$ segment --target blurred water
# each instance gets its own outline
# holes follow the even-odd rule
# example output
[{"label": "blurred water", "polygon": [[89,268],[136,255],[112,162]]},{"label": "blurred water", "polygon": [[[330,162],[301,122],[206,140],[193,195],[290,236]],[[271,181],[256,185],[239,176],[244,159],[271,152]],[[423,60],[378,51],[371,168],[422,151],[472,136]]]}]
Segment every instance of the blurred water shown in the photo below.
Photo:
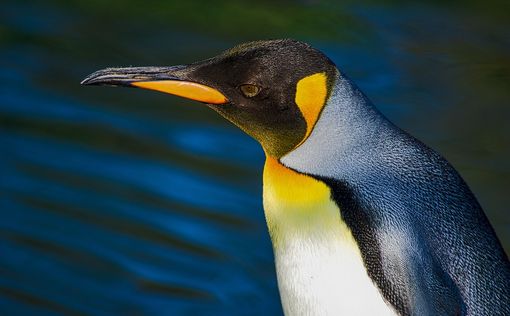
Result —
[{"label": "blurred water", "polygon": [[270,243],[265,226],[261,203],[261,171],[264,156],[258,144],[202,106],[170,96],[133,89],[81,88],[78,82],[91,71],[108,66],[182,64],[206,58],[242,41],[265,38],[292,37],[307,41],[326,52],[344,72],[350,75],[389,118],[445,155],[463,175],[479,199],[506,248],[510,250],[509,181],[510,21],[506,2],[484,7],[470,2],[457,5],[421,4],[338,4],[309,1],[283,3],[222,1],[206,8],[207,2],[152,2],[142,7],[137,1],[38,2],[4,1],[0,13],[0,244],[0,310],[2,315],[230,315],[281,314]]}]

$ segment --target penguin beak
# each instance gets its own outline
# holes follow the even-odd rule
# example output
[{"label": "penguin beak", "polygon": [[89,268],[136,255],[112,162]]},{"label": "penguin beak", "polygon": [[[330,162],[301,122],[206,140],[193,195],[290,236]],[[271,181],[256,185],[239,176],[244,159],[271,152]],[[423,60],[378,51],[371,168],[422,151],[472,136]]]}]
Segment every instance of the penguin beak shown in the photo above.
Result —
[{"label": "penguin beak", "polygon": [[81,82],[82,85],[98,85],[134,87],[158,91],[209,104],[223,104],[228,102],[228,99],[220,92],[216,89],[189,79],[189,71],[188,66],[174,66],[170,67],[140,67],[118,68],[109,68],[97,71],[90,75]]}]

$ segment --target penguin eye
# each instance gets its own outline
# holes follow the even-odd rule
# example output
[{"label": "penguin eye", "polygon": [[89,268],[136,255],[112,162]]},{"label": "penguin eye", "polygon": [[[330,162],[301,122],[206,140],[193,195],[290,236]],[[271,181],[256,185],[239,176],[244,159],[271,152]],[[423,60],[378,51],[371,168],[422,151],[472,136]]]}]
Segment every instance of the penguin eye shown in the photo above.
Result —
[{"label": "penguin eye", "polygon": [[248,98],[251,98],[257,95],[261,90],[261,88],[255,85],[251,84],[242,84],[244,85],[240,85],[239,88],[243,95]]}]

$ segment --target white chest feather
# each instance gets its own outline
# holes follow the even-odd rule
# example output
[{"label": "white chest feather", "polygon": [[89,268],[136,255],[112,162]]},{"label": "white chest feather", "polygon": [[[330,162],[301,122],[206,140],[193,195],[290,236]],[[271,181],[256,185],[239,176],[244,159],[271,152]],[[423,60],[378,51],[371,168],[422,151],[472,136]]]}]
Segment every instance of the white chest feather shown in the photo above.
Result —
[{"label": "white chest feather", "polygon": [[360,251],[349,229],[340,218],[340,210],[330,198],[329,188],[321,182],[293,171],[273,162],[267,161],[264,173],[264,205],[266,217],[273,244],[278,282],[284,312],[287,316],[300,315],[395,315],[394,310],[385,302],[376,286],[369,277],[363,263]]},{"label": "white chest feather", "polygon": [[[278,282],[283,307],[286,315],[396,315],[393,311],[384,301],[379,291],[369,277],[365,269],[358,249],[352,241],[352,237],[339,223],[337,232],[317,232],[317,236],[308,236],[301,238],[295,234],[284,243],[274,250]],[[283,230],[280,234],[287,234]]]}]

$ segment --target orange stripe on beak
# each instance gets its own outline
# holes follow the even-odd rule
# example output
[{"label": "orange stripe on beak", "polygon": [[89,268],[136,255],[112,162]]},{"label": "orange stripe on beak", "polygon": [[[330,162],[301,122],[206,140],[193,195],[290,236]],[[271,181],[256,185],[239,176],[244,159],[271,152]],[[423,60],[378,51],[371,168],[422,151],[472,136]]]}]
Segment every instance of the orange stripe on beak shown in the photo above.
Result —
[{"label": "orange stripe on beak", "polygon": [[167,80],[159,80],[155,81],[142,81],[129,83],[136,87],[158,91],[182,97],[193,100],[210,104],[222,104],[227,102],[228,100],[224,95],[217,90],[207,86],[189,81]]}]

